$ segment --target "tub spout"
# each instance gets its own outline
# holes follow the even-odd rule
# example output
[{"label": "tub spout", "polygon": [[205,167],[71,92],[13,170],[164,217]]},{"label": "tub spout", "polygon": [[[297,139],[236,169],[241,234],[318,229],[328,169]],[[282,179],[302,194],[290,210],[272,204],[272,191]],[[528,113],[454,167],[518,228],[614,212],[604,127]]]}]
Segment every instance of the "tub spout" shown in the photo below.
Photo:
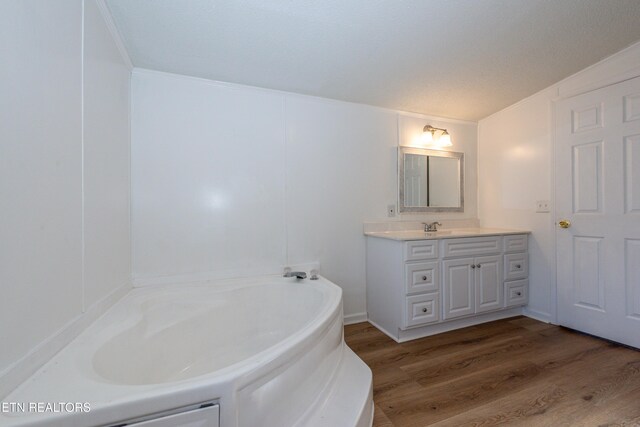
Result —
[{"label": "tub spout", "polygon": [[284,272],[283,277],[295,277],[298,279],[305,279],[307,276],[306,272],[298,271],[291,271],[291,270],[287,268]]}]

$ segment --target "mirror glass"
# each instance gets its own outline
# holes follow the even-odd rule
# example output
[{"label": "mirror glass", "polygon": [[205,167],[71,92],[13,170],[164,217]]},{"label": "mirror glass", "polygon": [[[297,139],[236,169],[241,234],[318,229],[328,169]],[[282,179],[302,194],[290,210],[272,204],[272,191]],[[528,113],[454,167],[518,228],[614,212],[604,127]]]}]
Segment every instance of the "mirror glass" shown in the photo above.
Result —
[{"label": "mirror glass", "polygon": [[463,178],[464,165],[463,160],[463,153],[422,149],[406,147],[399,147],[399,176],[400,212],[462,212],[464,199]]}]

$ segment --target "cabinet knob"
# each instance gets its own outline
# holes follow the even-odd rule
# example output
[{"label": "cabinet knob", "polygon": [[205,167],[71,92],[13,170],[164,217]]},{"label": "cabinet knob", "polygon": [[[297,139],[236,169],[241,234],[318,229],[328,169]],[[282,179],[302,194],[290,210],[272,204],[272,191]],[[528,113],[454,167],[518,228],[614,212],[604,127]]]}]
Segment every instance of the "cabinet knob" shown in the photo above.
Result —
[{"label": "cabinet knob", "polygon": [[523,294],[519,291],[517,292],[516,293],[517,296],[521,296]]},{"label": "cabinet knob", "polygon": [[518,268],[520,268],[520,264],[516,264],[516,268],[520,269]]},{"label": "cabinet knob", "polygon": [[477,268],[481,268],[481,264],[477,264]]},{"label": "cabinet knob", "polygon": [[423,275],[422,278],[423,281],[426,281],[427,280],[427,276],[425,275]]},{"label": "cabinet knob", "polygon": [[426,308],[422,308],[422,312],[425,313],[429,310],[425,307]]},{"label": "cabinet knob", "polygon": [[474,269],[476,268],[476,265],[475,264],[471,264],[471,268]]}]

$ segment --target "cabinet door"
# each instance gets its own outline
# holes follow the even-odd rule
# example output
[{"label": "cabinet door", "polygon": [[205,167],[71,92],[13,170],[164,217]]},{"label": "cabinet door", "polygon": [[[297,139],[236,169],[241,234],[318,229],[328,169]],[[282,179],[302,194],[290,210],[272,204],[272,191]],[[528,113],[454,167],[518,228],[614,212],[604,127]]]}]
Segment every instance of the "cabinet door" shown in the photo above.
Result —
[{"label": "cabinet door", "polygon": [[488,256],[484,257],[479,257],[475,258],[476,284],[476,313],[480,313],[499,309],[503,307],[503,298],[504,294],[503,290],[502,271],[502,261],[501,256]]},{"label": "cabinet door", "polygon": [[443,261],[444,278],[443,285],[444,300],[443,315],[443,319],[451,319],[472,314],[475,312],[474,307],[475,303],[474,296],[474,275],[475,269],[471,268],[474,264],[474,258],[463,258]]}]

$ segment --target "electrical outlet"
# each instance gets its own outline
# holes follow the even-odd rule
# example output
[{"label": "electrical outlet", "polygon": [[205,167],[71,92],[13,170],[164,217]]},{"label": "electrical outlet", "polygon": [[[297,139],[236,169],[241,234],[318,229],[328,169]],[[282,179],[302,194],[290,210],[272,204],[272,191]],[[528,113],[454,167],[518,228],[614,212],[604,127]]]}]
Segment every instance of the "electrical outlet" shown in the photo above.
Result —
[{"label": "electrical outlet", "polygon": [[549,213],[550,211],[550,201],[546,200],[542,200],[540,201],[536,201],[536,212],[539,213]]},{"label": "electrical outlet", "polygon": [[389,204],[387,208],[387,211],[388,217],[395,217],[396,213],[396,205],[394,204]]}]

